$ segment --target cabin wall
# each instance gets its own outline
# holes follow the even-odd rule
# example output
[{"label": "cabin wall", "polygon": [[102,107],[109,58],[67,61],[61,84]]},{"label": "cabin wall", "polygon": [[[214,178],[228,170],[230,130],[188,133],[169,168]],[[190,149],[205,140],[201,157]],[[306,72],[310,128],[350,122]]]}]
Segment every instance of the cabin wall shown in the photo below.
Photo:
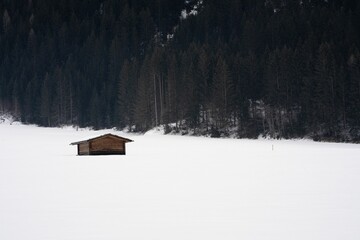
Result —
[{"label": "cabin wall", "polygon": [[78,144],[78,154],[81,155],[89,155],[90,151],[89,143],[80,143],[82,144]]},{"label": "cabin wall", "polygon": [[104,138],[95,140],[90,142],[90,154],[125,154],[125,143],[116,139],[114,139],[110,137],[106,138]]}]

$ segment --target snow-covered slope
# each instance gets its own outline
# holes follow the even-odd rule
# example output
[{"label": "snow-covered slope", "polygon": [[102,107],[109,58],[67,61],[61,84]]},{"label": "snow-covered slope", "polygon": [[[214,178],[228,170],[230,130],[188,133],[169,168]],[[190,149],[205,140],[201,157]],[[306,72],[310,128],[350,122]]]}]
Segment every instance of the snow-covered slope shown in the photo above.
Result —
[{"label": "snow-covered slope", "polygon": [[[360,239],[360,145],[318,143],[303,141],[238,140],[167,136],[151,133],[141,136],[108,131],[77,130],[72,128],[54,129],[3,123],[0,128],[0,239],[9,240],[99,240],[132,239],[136,240],[153,239],[164,240],[237,239],[315,239],[319,240]],[[90,138],[107,132],[111,132],[136,140],[127,145],[127,156],[76,156],[76,146],[69,146],[71,142]]]}]

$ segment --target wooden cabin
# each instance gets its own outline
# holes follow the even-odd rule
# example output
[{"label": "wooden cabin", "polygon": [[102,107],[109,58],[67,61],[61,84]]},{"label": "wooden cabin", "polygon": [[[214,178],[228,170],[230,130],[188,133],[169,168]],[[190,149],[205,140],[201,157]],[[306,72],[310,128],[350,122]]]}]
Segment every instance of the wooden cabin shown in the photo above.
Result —
[{"label": "wooden cabin", "polygon": [[111,134],[106,134],[101,136],[82,141],[72,143],[69,145],[77,145],[78,153],[78,155],[125,155],[126,151],[125,144],[129,142],[133,142],[133,140],[132,140],[115,135]]}]

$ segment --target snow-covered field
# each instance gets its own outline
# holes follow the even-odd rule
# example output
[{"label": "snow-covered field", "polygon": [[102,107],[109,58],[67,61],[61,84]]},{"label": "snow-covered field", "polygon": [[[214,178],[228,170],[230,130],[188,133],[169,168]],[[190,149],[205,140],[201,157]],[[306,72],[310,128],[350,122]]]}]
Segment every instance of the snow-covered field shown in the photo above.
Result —
[{"label": "snow-covered field", "polygon": [[[143,135],[132,135],[111,131],[94,131],[69,129],[41,128],[5,122],[0,125],[0,240],[204,240],[275,239],[360,240],[360,145],[321,143],[306,141],[239,140],[173,136],[164,136],[153,132]],[[127,156],[76,156],[76,146],[70,146],[69,143],[94,137],[109,132],[130,138],[136,142],[127,144]]]}]

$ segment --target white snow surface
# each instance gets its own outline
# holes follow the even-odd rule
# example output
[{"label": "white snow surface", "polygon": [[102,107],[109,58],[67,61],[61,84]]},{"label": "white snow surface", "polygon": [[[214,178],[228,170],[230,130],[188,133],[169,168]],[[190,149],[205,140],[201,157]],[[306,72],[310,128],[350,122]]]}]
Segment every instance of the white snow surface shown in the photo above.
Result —
[{"label": "white snow surface", "polygon": [[[156,130],[144,135],[134,135],[112,130],[93,131],[70,128],[45,128],[15,124],[4,121],[0,126],[0,240],[7,240],[156,240],[202,240],[274,239],[360,240],[360,146],[352,144],[319,143],[303,140],[290,141],[215,139],[197,137],[160,135]],[[88,139],[106,133],[113,133],[135,140],[127,145],[127,156],[76,156],[76,146],[69,146],[71,142]]]}]

